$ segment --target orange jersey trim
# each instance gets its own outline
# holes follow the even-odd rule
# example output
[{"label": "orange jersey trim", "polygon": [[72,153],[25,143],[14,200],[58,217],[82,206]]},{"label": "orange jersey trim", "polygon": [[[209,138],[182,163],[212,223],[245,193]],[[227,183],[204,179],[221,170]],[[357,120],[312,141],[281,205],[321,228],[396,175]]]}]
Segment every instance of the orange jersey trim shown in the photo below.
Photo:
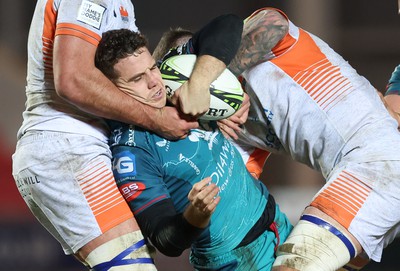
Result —
[{"label": "orange jersey trim", "polygon": [[[291,77],[295,79],[302,86],[306,85],[307,81],[304,81],[304,76],[309,74],[311,72],[316,72],[317,68],[321,68],[319,63],[322,61],[326,64],[328,61],[325,56],[315,44],[311,37],[303,30],[299,28],[299,36],[298,41],[294,47],[290,50],[284,54],[284,57],[278,57],[270,61],[275,64],[287,73]],[[293,37],[286,35],[283,40],[276,46],[275,50],[279,50],[278,45],[283,44],[287,44],[292,42]],[[293,63],[297,63],[294,66]]]},{"label": "orange jersey trim", "polygon": [[[288,75],[307,92],[310,96],[323,110],[327,111],[354,90],[348,78],[344,77],[339,68],[331,63],[328,59],[326,55],[322,53],[320,49],[309,34],[305,31],[299,28],[299,37],[296,44],[281,56],[277,57],[271,61]],[[287,35],[282,42],[282,44],[291,44],[293,37]],[[281,50],[278,45],[275,50]],[[289,45],[284,45],[285,49]]]},{"label": "orange jersey trim", "polygon": [[77,177],[82,190],[102,232],[105,232],[124,221],[133,217],[133,215],[128,205],[120,193],[116,185],[116,183],[112,173],[104,163],[105,162],[99,162],[99,163],[91,165],[90,168],[78,175]]},{"label": "orange jersey trim", "polygon": [[44,21],[42,39],[42,45],[43,61],[46,72],[52,74],[53,66],[52,62],[53,60],[53,51],[55,32],[55,27],[57,15],[56,11],[53,8],[53,0],[51,0],[46,3],[44,15]]},{"label": "orange jersey trim", "polygon": [[247,170],[257,179],[259,179],[263,171],[264,166],[266,161],[270,154],[270,152],[263,150],[259,149],[255,149],[249,157],[248,162],[247,160],[246,166]]},{"label": "orange jersey trim", "polygon": [[344,170],[337,178],[321,191],[311,204],[311,206],[318,208],[330,216],[337,221],[343,226],[348,229],[352,221],[359,211],[368,197],[372,189],[359,179]]},{"label": "orange jersey trim", "polygon": [[78,25],[69,23],[61,23],[57,25],[57,29],[56,30],[55,35],[69,35],[77,37],[82,39],[92,44],[97,47],[98,44],[101,38],[101,36],[94,32],[89,30],[88,29]]}]

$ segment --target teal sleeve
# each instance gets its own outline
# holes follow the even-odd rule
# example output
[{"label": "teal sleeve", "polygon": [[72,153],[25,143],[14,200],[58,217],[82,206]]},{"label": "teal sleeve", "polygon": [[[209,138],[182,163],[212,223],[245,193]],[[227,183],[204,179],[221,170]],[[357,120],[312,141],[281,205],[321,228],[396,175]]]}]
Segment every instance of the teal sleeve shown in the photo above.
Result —
[{"label": "teal sleeve", "polygon": [[398,65],[393,72],[390,78],[386,88],[386,92],[385,95],[392,94],[396,94],[400,95],[400,65]]}]

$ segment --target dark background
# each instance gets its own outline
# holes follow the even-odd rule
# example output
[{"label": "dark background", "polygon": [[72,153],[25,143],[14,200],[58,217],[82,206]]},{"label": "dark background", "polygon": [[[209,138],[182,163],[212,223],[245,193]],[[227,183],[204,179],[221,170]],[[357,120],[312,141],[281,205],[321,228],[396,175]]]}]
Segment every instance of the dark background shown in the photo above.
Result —
[{"label": "dark background", "polygon": [[[396,0],[305,0],[257,1],[221,0],[185,1],[169,0],[145,1],[133,0],[138,27],[149,39],[151,49],[155,46],[162,33],[169,28],[179,26],[193,30],[197,29],[214,17],[224,13],[235,13],[244,18],[257,8],[272,6],[284,10],[295,24],[323,38],[379,90],[383,90],[393,70],[400,62],[400,17],[397,13],[398,9]],[[36,221],[27,209],[16,189],[11,174],[11,156],[15,148],[17,130],[21,122],[25,99],[24,92],[26,69],[26,42],[29,25],[36,1],[8,0],[1,0],[0,7],[0,140],[0,270],[9,271],[35,271],[66,270],[73,271],[86,270],[73,259],[63,255],[61,248]],[[267,163],[262,179],[272,191],[281,207],[288,215],[292,222],[296,222],[298,216],[324,182],[320,174],[282,157],[271,157]],[[381,264],[371,264],[363,270],[400,270],[395,258],[400,253],[400,245],[398,240],[386,250]],[[177,270],[191,270],[186,253],[178,258],[168,258],[161,255],[156,256],[160,271]]]}]

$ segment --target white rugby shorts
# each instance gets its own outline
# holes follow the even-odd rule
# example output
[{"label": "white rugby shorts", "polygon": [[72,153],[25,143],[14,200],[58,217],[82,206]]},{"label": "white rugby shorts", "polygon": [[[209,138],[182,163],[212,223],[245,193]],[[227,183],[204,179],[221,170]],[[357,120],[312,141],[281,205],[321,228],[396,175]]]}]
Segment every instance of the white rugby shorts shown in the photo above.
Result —
[{"label": "white rugby shorts", "polygon": [[345,162],[338,165],[332,172],[328,179],[326,184],[318,193],[314,198],[311,205],[323,211],[347,228],[350,233],[358,240],[365,251],[372,260],[379,262],[384,248],[400,233],[400,213],[399,209],[400,203],[400,161],[392,160],[386,161],[377,161],[358,163]]},{"label": "white rugby shorts", "polygon": [[66,254],[76,253],[81,247],[111,228],[133,217],[128,205],[122,197],[116,185],[111,168],[111,154],[107,144],[94,137],[75,134],[37,131],[27,133],[18,141],[16,151],[13,156],[13,175],[20,193],[33,214],[40,222],[61,244]]}]

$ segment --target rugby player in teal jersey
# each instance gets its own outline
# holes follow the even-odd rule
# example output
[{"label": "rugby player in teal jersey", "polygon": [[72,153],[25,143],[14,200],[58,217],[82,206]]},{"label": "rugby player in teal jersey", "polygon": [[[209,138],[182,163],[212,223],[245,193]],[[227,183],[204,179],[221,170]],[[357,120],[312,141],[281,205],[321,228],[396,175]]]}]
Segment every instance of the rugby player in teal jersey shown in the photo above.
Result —
[{"label": "rugby player in teal jersey", "polygon": [[[118,187],[130,206],[144,234],[160,252],[168,256],[178,256],[186,249],[191,248],[190,260],[196,270],[270,270],[275,258],[276,247],[285,240],[292,227],[286,216],[281,212],[265,185],[251,176],[237,150],[217,129],[207,130],[192,129],[187,138],[177,141],[170,141],[139,127],[118,122],[110,121],[112,132],[110,144],[113,155],[113,168]],[[122,91],[144,103],[157,107],[166,107],[166,92],[156,62],[149,52],[144,37],[137,33],[127,30],[116,30],[104,34],[96,54],[96,66],[106,74]],[[192,41],[195,52],[209,53],[228,64],[236,52],[231,52],[219,44],[214,42],[219,39],[228,46],[240,43],[241,29],[236,37],[233,31],[223,31],[226,35],[221,34],[218,29],[225,25],[229,25],[237,30],[237,17],[232,15],[220,16],[194,35]],[[217,51],[213,51],[213,46],[218,47]],[[217,35],[216,39],[211,38],[213,34]]]}]

